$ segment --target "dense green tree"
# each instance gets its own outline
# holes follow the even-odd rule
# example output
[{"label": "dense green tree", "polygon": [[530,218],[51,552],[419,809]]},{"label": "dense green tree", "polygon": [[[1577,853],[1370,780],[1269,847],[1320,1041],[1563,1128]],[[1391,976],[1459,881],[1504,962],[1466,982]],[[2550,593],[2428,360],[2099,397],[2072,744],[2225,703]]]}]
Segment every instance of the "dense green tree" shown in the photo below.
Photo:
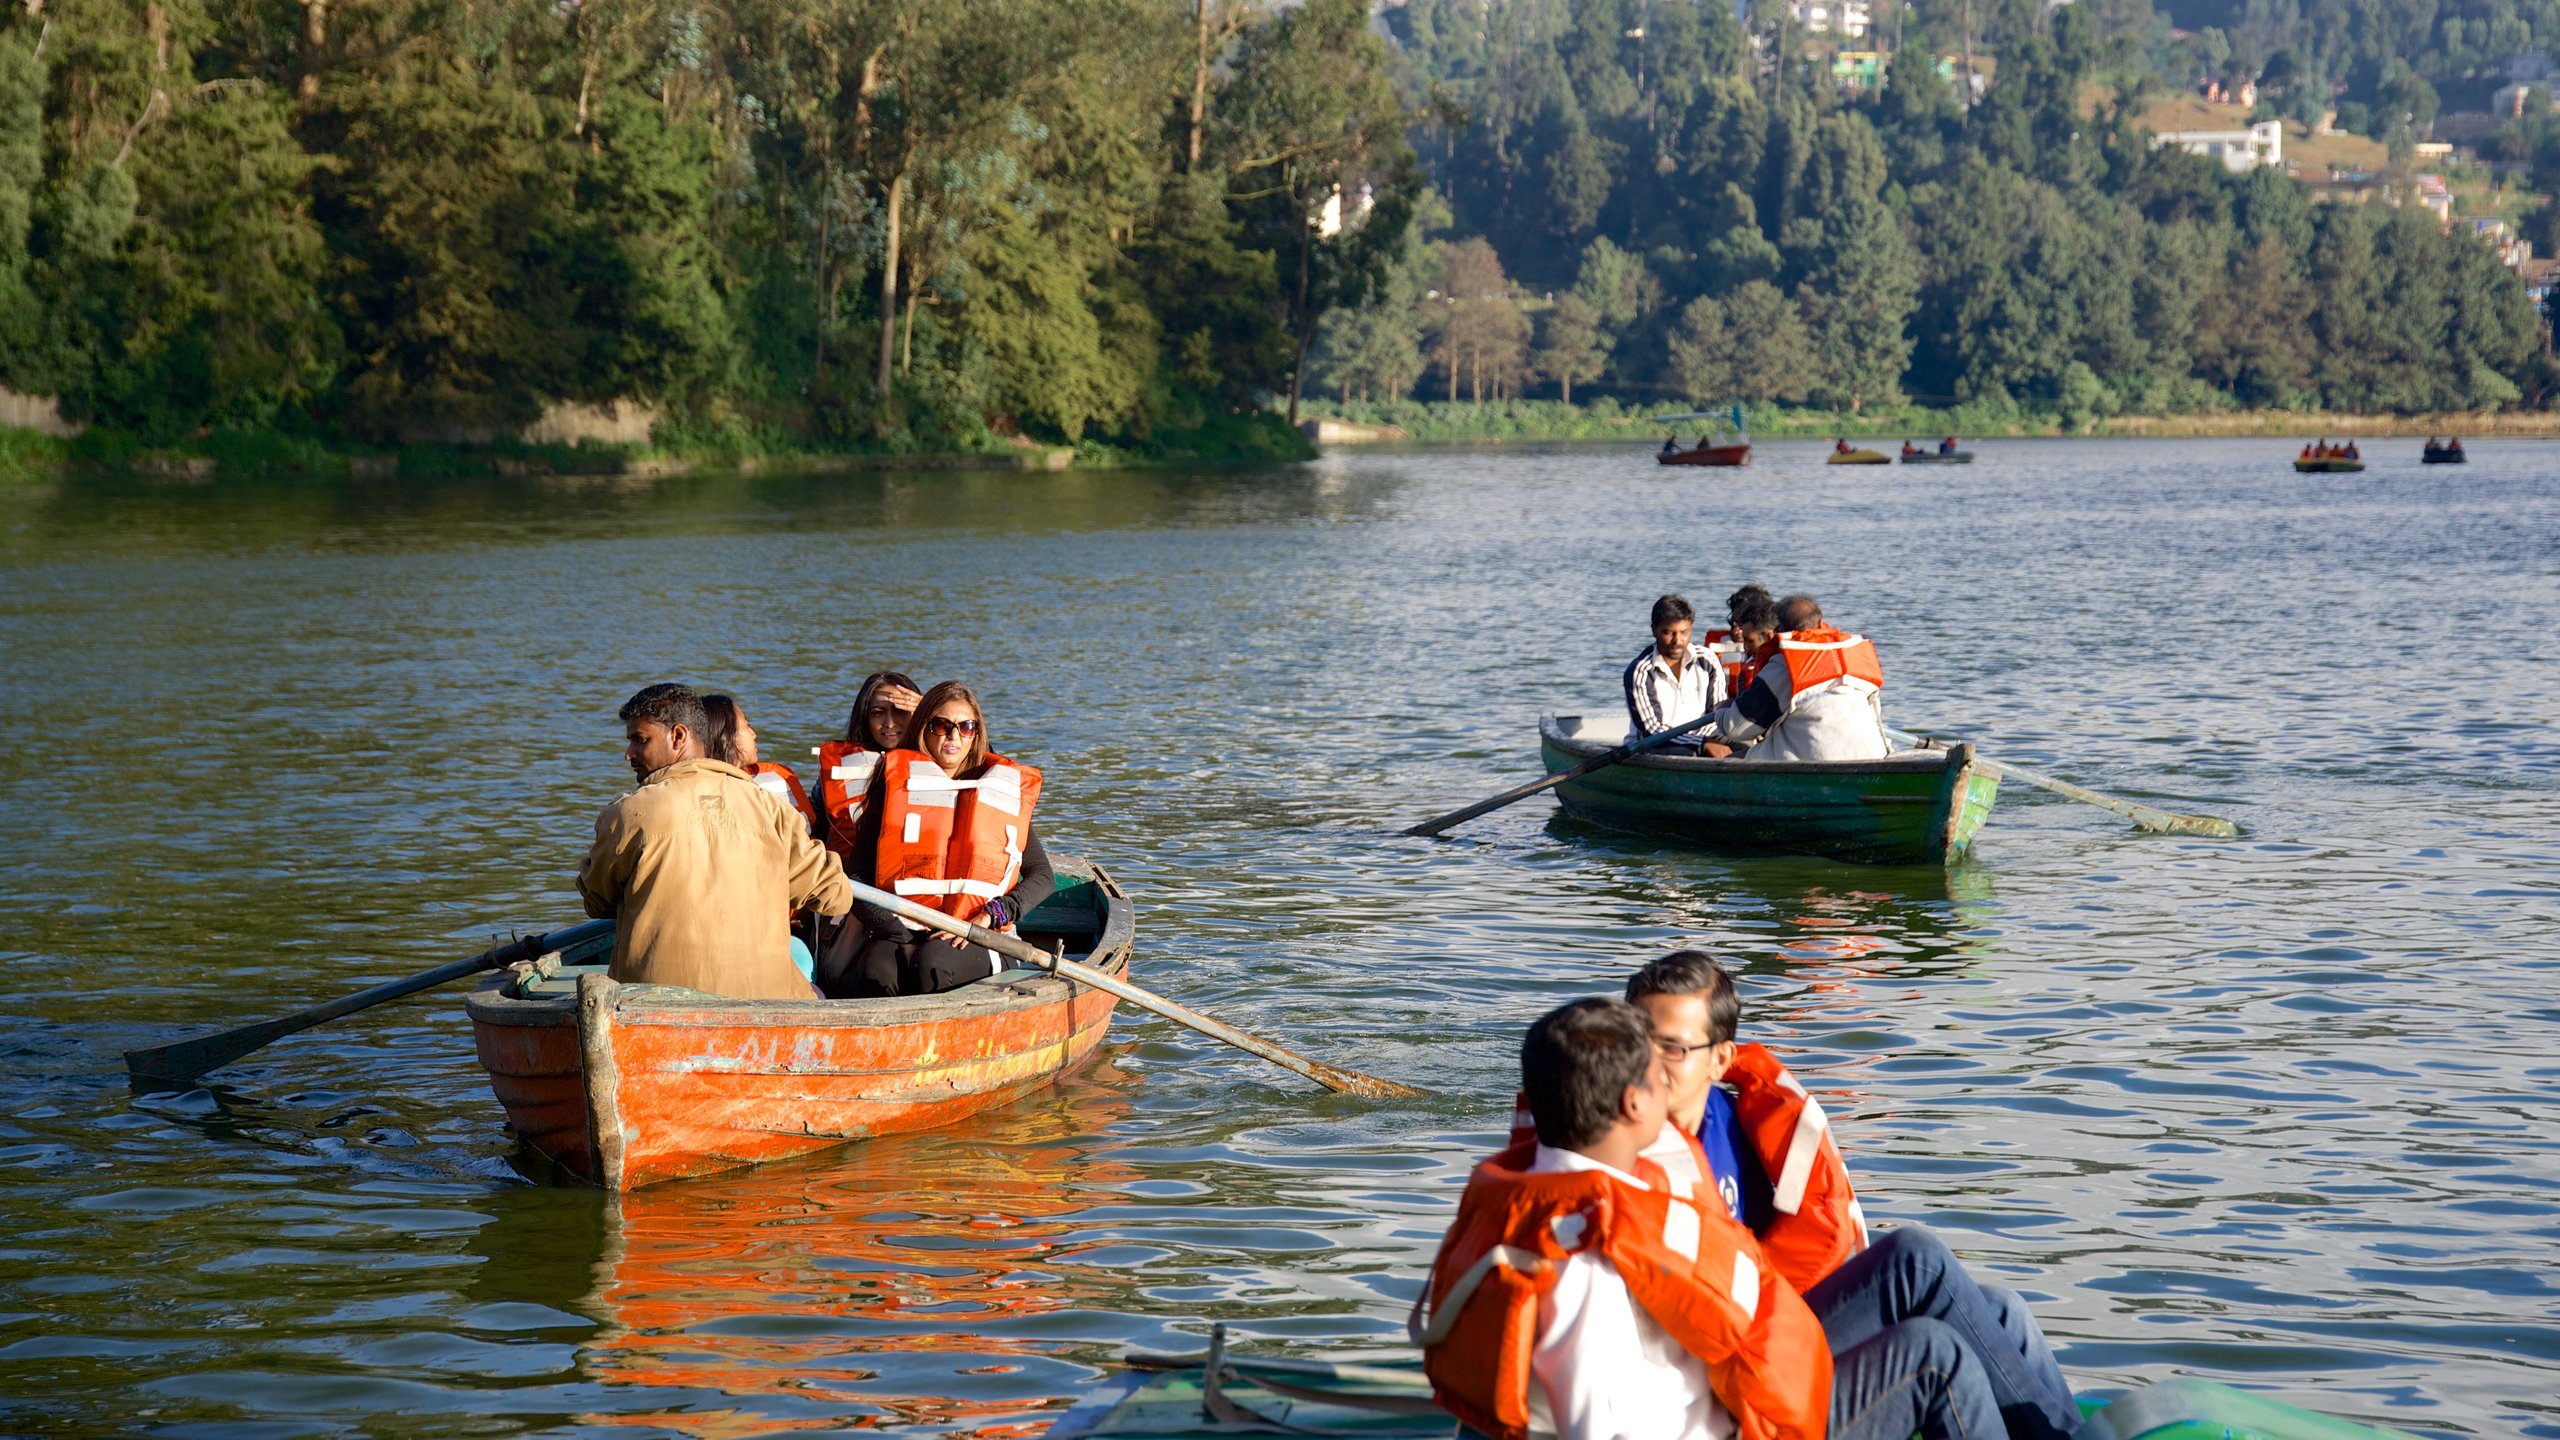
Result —
[{"label": "dense green tree", "polygon": [[1670,342],[1672,367],[1689,399],[1703,404],[1735,399],[1756,403],[1803,400],[1819,382],[1813,344],[1793,304],[1768,281],[1751,281],[1722,300],[1703,296],[1686,307]]},{"label": "dense green tree", "polygon": [[1797,294],[1817,363],[1815,391],[1833,406],[1856,413],[1869,403],[1892,404],[1901,398],[1900,384],[1913,350],[1908,325],[1919,295],[1918,262],[1888,207],[1873,198],[1845,200],[1827,225],[1820,253]]},{"label": "dense green tree", "polygon": [[1558,297],[1545,316],[1534,361],[1537,374],[1559,384],[1562,400],[1571,403],[1573,384],[1597,378],[1609,357],[1610,339],[1601,328],[1598,313],[1577,295],[1569,292]]},{"label": "dense green tree", "polygon": [[1253,244],[1274,251],[1292,350],[1286,395],[1288,421],[1296,423],[1308,349],[1323,313],[1340,305],[1358,305],[1379,282],[1401,243],[1420,183],[1404,138],[1407,117],[1386,75],[1384,42],[1369,29],[1362,0],[1310,0],[1260,24],[1243,38],[1221,111],[1213,157],[1230,179],[1230,197],[1243,207]]}]

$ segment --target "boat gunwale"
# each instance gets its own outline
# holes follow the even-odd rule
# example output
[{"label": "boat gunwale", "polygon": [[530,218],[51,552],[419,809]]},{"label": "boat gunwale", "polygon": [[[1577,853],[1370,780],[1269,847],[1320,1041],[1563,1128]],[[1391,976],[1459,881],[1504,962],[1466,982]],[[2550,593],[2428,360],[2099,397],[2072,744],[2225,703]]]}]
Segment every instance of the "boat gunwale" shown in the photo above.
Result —
[{"label": "boat gunwale", "polygon": [[[840,999],[739,1000],[672,986],[620,984],[614,1022],[619,1025],[678,1027],[711,1026],[847,1030],[908,1027],[945,1020],[964,1021],[1067,1004],[1085,987],[1058,976],[1034,974],[999,985],[977,982],[933,995]],[[533,1028],[578,1025],[576,989],[530,997],[506,993],[517,977],[511,970],[493,974],[465,996],[465,1008],[474,1022]],[[1134,907],[1115,880],[1083,860],[1061,855],[1053,862],[1059,871],[1089,880],[1105,896],[1103,928],[1093,948],[1078,963],[1122,979],[1134,950]]]},{"label": "boat gunwale", "polygon": [[[1741,757],[1714,757],[1650,753],[1633,756],[1620,763],[1637,768],[1689,775],[1762,775],[1851,776],[1873,774],[1931,775],[1943,772],[1949,764],[1949,752],[1935,749],[1912,749],[1867,761],[1750,761]],[[1622,742],[1595,741],[1566,736],[1557,726],[1555,713],[1539,716],[1540,742],[1581,760],[1607,753]]]}]

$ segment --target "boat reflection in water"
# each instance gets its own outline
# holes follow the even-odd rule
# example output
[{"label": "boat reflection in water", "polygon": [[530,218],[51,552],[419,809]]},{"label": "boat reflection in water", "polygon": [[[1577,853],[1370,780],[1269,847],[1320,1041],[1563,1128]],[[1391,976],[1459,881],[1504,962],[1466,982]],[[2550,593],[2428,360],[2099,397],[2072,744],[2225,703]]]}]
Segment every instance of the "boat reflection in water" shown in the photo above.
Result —
[{"label": "boat reflection in water", "polygon": [[640,1404],[624,1389],[613,1413],[584,1416],[585,1423],[651,1426],[711,1440],[853,1426],[915,1425],[984,1436],[1036,1435],[1096,1371],[1042,1352],[1082,1327],[1043,1318],[1104,1308],[1119,1291],[1108,1269],[1055,1261],[1108,1241],[1085,1233],[1079,1217],[1123,1198],[1137,1171],[1112,1159],[1102,1133],[1128,1111],[1128,1078],[1105,1063],[1062,1081],[1055,1091],[944,1131],[878,1139],[818,1160],[659,1186],[608,1198],[603,1243],[586,1309],[601,1325],[581,1351],[578,1366],[588,1383],[664,1391],[664,1405]]}]

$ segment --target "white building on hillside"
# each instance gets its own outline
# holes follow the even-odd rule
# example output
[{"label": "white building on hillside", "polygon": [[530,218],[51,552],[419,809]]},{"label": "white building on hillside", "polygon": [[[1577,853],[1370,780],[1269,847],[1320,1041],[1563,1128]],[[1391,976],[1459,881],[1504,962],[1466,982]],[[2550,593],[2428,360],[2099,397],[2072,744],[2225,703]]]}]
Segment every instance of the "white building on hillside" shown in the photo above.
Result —
[{"label": "white building on hillside", "polygon": [[1795,24],[1811,34],[1835,34],[1850,38],[1864,38],[1869,32],[1871,24],[1870,0],[1792,0],[1793,19]]},{"label": "white building on hillside", "polygon": [[2217,160],[2232,173],[2243,173],[2262,166],[2282,166],[2282,124],[2271,119],[2237,130],[2163,132],[2154,138],[2154,146],[2174,145],[2191,153]]}]

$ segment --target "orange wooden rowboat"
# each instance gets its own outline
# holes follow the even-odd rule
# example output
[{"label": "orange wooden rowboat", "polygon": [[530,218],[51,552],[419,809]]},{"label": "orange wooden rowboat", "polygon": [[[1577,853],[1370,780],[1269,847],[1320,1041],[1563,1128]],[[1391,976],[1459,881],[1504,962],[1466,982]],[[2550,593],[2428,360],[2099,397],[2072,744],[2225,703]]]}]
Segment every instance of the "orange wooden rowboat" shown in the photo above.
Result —
[{"label": "orange wooden rowboat", "polygon": [[[862,1138],[944,1125],[1013,1099],[1079,1063],[1100,1044],[1115,1005],[1114,997],[1037,971],[1015,970],[941,995],[855,1001],[735,1001],[676,987],[619,984],[604,974],[612,933],[602,926],[570,948],[494,975],[467,998],[478,1055],[521,1140],[581,1179],[618,1191],[812,1152]],[[1023,938],[1124,978],[1134,942],[1134,911],[1118,885],[1094,866],[1058,856],[1059,893],[1023,921]]]}]

